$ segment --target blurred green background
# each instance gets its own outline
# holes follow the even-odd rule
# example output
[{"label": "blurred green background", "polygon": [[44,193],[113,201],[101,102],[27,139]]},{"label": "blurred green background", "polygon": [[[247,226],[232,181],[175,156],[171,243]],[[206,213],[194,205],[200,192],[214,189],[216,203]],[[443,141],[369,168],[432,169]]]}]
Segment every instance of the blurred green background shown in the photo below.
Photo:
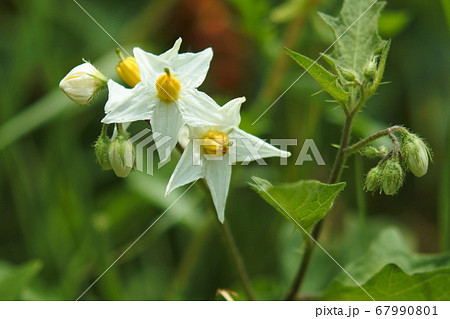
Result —
[{"label": "blurred green background", "polygon": [[[91,105],[84,107],[73,104],[58,88],[59,80],[84,58],[96,64],[102,72],[113,78],[117,59],[113,50],[118,46],[71,0],[3,0],[0,4],[0,97],[0,299],[45,300],[75,300],[182,192],[164,198],[164,190],[176,159],[151,176],[136,172],[125,179],[118,178],[110,171],[102,171],[96,163],[92,145],[100,132],[106,93],[100,94]],[[336,15],[343,2],[332,0],[244,0],[142,0],[115,2],[103,0],[89,1],[79,0],[80,4],[126,49],[136,46],[157,54],[169,49],[177,37],[183,37],[182,51],[198,51],[211,46],[215,53],[208,77],[200,88],[222,103],[240,95],[248,98],[242,109],[242,128],[263,138],[298,138],[300,145],[289,149],[293,154],[286,166],[280,166],[278,160],[268,160],[268,166],[234,167],[226,215],[248,269],[258,299],[280,299],[295,273],[302,252],[301,237],[288,222],[247,186],[252,174],[277,182],[290,182],[310,178],[326,181],[335,153],[332,143],[338,143],[343,116],[325,93],[314,95],[320,88],[308,75],[303,77],[254,125],[250,125],[303,71],[282,52],[285,46],[315,59],[333,40],[332,33],[318,15],[317,10]],[[364,174],[377,163],[356,157],[349,161],[343,177],[347,184],[327,220],[321,242],[343,266],[364,252],[385,227],[396,227],[406,243],[423,253],[435,253],[450,249],[450,136],[449,125],[450,77],[450,7],[447,1],[398,0],[388,2],[380,21],[380,34],[393,40],[384,80],[390,83],[382,86],[355,123],[353,141],[392,124],[403,124],[426,139],[434,151],[434,160],[427,175],[419,179],[409,174],[399,195],[393,197],[363,193],[360,188]],[[217,288],[228,288],[243,294],[215,218],[201,189],[194,186],[159,222],[82,297],[89,300],[213,300]],[[303,293],[315,296],[341,271],[328,257],[316,249]],[[312,162],[293,166],[305,138],[314,139],[327,165],[319,166]]]}]

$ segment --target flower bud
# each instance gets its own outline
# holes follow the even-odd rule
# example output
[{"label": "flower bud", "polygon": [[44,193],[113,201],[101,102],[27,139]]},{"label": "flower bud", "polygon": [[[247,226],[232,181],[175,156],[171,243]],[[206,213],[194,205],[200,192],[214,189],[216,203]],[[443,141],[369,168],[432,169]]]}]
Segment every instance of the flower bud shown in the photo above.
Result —
[{"label": "flower bud", "polygon": [[206,154],[210,155],[223,156],[228,152],[229,148],[232,144],[229,140],[228,136],[225,133],[214,130],[209,130],[204,137],[202,145],[204,150]]},{"label": "flower bud", "polygon": [[379,147],[378,150],[380,156],[386,156],[388,152],[387,148],[385,148],[387,147],[383,145]]},{"label": "flower bud", "polygon": [[62,91],[74,102],[81,105],[85,105],[89,103],[97,91],[106,85],[108,79],[90,63],[86,62],[75,67],[60,81],[59,86]]},{"label": "flower bud", "polygon": [[[131,87],[133,87],[138,83],[142,80],[141,79],[139,69],[135,58],[131,57],[123,58],[121,54],[120,53],[121,60],[117,66],[116,67],[116,71],[120,78],[127,84]],[[118,53],[119,54],[120,50]]]},{"label": "flower bud", "polygon": [[403,184],[404,180],[404,172],[402,167],[397,158],[393,157],[384,163],[382,169],[382,189],[386,195],[393,195],[397,193],[397,192]]},{"label": "flower bud", "polygon": [[405,138],[403,142],[402,153],[407,166],[409,169],[415,176],[420,177],[426,174],[428,167],[430,154],[430,150],[421,138],[414,134],[409,133]]},{"label": "flower bud", "polygon": [[370,79],[374,77],[377,70],[377,56],[373,56],[369,62],[365,65],[363,72],[365,77]]},{"label": "flower bud", "polygon": [[119,177],[127,177],[131,171],[133,167],[134,163],[134,151],[132,142],[128,138],[125,134],[120,134],[112,141],[110,146],[108,155],[111,166],[115,173]]},{"label": "flower bud", "polygon": [[375,157],[379,156],[379,150],[377,148],[370,146],[363,148],[360,153],[361,153],[361,155],[371,158],[375,158]]},{"label": "flower bud", "polygon": [[173,75],[167,67],[165,70],[165,74],[161,75],[157,80],[156,84],[156,88],[158,93],[158,97],[163,100],[167,102],[171,102],[179,98],[179,92],[181,88],[179,80],[175,77]]},{"label": "flower bud", "polygon": [[107,137],[102,131],[102,133],[97,140],[94,147],[95,149],[95,153],[98,164],[100,165],[103,170],[108,170],[112,169],[109,159],[109,151],[111,143],[111,141],[109,137]]},{"label": "flower bud", "polygon": [[366,191],[375,191],[380,188],[381,184],[382,171],[379,166],[376,166],[371,169],[368,173],[365,180],[365,186],[364,186]]},{"label": "flower bud", "polygon": [[350,82],[352,82],[356,79],[357,75],[351,70],[346,69],[342,68],[338,68],[338,71],[342,77],[346,80]]}]

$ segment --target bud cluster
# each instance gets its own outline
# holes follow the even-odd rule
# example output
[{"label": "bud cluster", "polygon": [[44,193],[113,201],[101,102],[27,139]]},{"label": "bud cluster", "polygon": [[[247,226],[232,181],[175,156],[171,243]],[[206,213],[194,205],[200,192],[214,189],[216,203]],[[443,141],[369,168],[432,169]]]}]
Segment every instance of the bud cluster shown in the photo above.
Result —
[{"label": "bud cluster", "polygon": [[130,173],[134,165],[135,153],[133,145],[127,134],[123,129],[119,129],[116,137],[112,141],[106,134],[106,129],[103,129],[101,134],[95,144],[95,152],[97,161],[104,171],[112,169],[118,177],[127,177]]},{"label": "bud cluster", "polygon": [[397,156],[392,156],[387,160],[378,165],[370,170],[366,177],[365,184],[365,189],[368,191],[374,191],[378,190],[382,191],[387,195],[392,195],[396,194],[403,184],[405,175],[404,171]]},{"label": "bud cluster", "polygon": [[[383,158],[378,165],[370,170],[366,177],[365,184],[366,191],[374,191],[378,190],[383,191],[387,195],[394,195],[403,184],[406,170],[410,170],[415,176],[420,177],[426,174],[431,156],[430,149],[422,139],[416,135],[404,129],[400,131],[403,139],[401,149],[394,147],[394,150]],[[370,157],[382,156],[386,151],[385,147],[376,148],[370,146],[363,148],[360,152],[361,154]]]}]

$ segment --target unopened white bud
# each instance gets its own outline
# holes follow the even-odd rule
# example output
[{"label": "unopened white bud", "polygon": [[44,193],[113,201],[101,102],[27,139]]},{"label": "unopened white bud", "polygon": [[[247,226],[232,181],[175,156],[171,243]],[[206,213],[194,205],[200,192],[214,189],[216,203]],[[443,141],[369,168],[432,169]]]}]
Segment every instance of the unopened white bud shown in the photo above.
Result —
[{"label": "unopened white bud", "polygon": [[108,155],[110,164],[115,173],[119,177],[127,177],[130,173],[133,167],[134,163],[134,151],[132,142],[128,138],[125,134],[119,134],[110,145],[109,151]]},{"label": "unopened white bud", "polygon": [[90,63],[86,62],[75,67],[60,81],[59,86],[62,91],[74,102],[81,105],[85,105],[90,102],[97,91],[106,85],[108,79]]},{"label": "unopened white bud", "polygon": [[430,153],[429,149],[421,138],[414,134],[408,134],[405,138],[403,142],[402,153],[406,163],[409,169],[415,176],[420,177],[426,174],[428,168]]}]

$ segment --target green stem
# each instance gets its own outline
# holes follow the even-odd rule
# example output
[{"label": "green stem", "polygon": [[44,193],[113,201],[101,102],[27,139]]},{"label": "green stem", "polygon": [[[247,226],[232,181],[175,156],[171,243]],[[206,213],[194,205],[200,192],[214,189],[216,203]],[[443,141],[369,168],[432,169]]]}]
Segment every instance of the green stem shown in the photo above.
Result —
[{"label": "green stem", "polygon": [[392,140],[391,134],[396,131],[405,132],[407,132],[407,128],[406,130],[403,126],[400,126],[396,125],[383,130],[377,132],[352,145],[347,147],[344,151],[347,155],[349,155],[358,151],[365,146],[366,146],[377,139],[382,137],[385,136],[390,136]]},{"label": "green stem", "polygon": [[[222,223],[214,216],[214,217],[218,222],[224,236],[225,241],[231,256],[232,260],[240,279],[243,286],[245,292],[249,300],[254,301],[255,297],[251,285],[251,283],[242,258],[231,231],[230,230],[228,225],[226,222]],[[209,188],[203,178],[200,184],[208,197],[213,208],[212,212],[215,212],[215,207],[210,194]]]},{"label": "green stem", "polygon": [[[339,149],[335,159],[328,183],[332,184],[338,181],[345,162],[345,151],[349,142],[352,122],[353,118],[352,116],[348,116],[344,126]],[[297,274],[293,282],[284,299],[287,300],[294,300],[303,282],[311,260],[313,250],[315,246],[314,241],[307,239],[307,245]],[[323,219],[317,223],[312,232],[311,237],[317,241],[323,226]]]},{"label": "green stem", "polygon": [[[351,154],[359,150],[370,143],[379,138],[388,135],[391,139],[394,145],[393,153],[398,153],[398,142],[393,133],[394,131],[407,132],[405,128],[401,126],[393,126],[378,132],[350,146],[348,146],[351,130],[352,121],[355,115],[364,103],[364,96],[362,95],[357,105],[350,114],[347,115],[341,138],[339,149],[335,159],[328,183],[331,184],[338,182],[347,157]],[[315,245],[310,239],[308,242],[303,258],[296,276],[288,292],[285,297],[285,300],[293,300],[300,289],[305,277],[309,265],[311,260],[313,250]],[[323,219],[317,223],[312,233],[312,238],[317,241],[323,226]]]},{"label": "green stem", "polygon": [[363,179],[364,181],[363,172],[363,164],[362,157],[358,156],[354,157],[355,163],[355,186],[357,206],[357,210],[359,214],[359,223],[361,243],[361,253],[367,249],[368,245],[367,211],[367,207],[365,194],[363,188]]},{"label": "green stem", "polygon": [[116,123],[116,127],[118,135],[122,135],[126,133],[124,132],[122,123]]},{"label": "green stem", "polygon": [[[228,224],[226,222],[220,223],[215,215],[214,218],[219,222],[226,244],[228,248],[237,272],[239,276],[248,299],[252,301],[255,300],[255,295],[254,295],[250,280],[240,253],[235,241],[232,233],[229,228]],[[200,179],[200,184],[205,192],[207,197],[210,199],[211,207],[213,207],[212,213],[216,210],[210,194],[209,188],[204,180],[205,179]],[[176,147],[181,153],[185,150],[180,144],[177,144]]]},{"label": "green stem", "polygon": [[109,124],[102,124],[101,136],[103,137],[107,137]]},{"label": "green stem", "polygon": [[235,266],[246,293],[249,300],[254,301],[255,297],[252,289],[250,280],[247,272],[245,268],[243,260],[240,254],[232,234],[227,223],[225,221],[221,226],[224,236]]},{"label": "green stem", "polygon": [[346,119],[341,138],[340,146],[333,165],[332,171],[329,178],[328,183],[333,184],[339,180],[340,176],[345,160],[346,151],[348,143],[350,138],[350,134],[353,117],[349,115]]},{"label": "green stem", "polygon": [[[311,240],[306,240],[306,248],[298,271],[289,289],[284,298],[284,300],[294,300],[296,295],[299,290],[307,272],[308,266],[311,260],[314,244]],[[314,238],[318,238],[322,228],[323,223],[321,219],[314,228],[311,236]]]}]

